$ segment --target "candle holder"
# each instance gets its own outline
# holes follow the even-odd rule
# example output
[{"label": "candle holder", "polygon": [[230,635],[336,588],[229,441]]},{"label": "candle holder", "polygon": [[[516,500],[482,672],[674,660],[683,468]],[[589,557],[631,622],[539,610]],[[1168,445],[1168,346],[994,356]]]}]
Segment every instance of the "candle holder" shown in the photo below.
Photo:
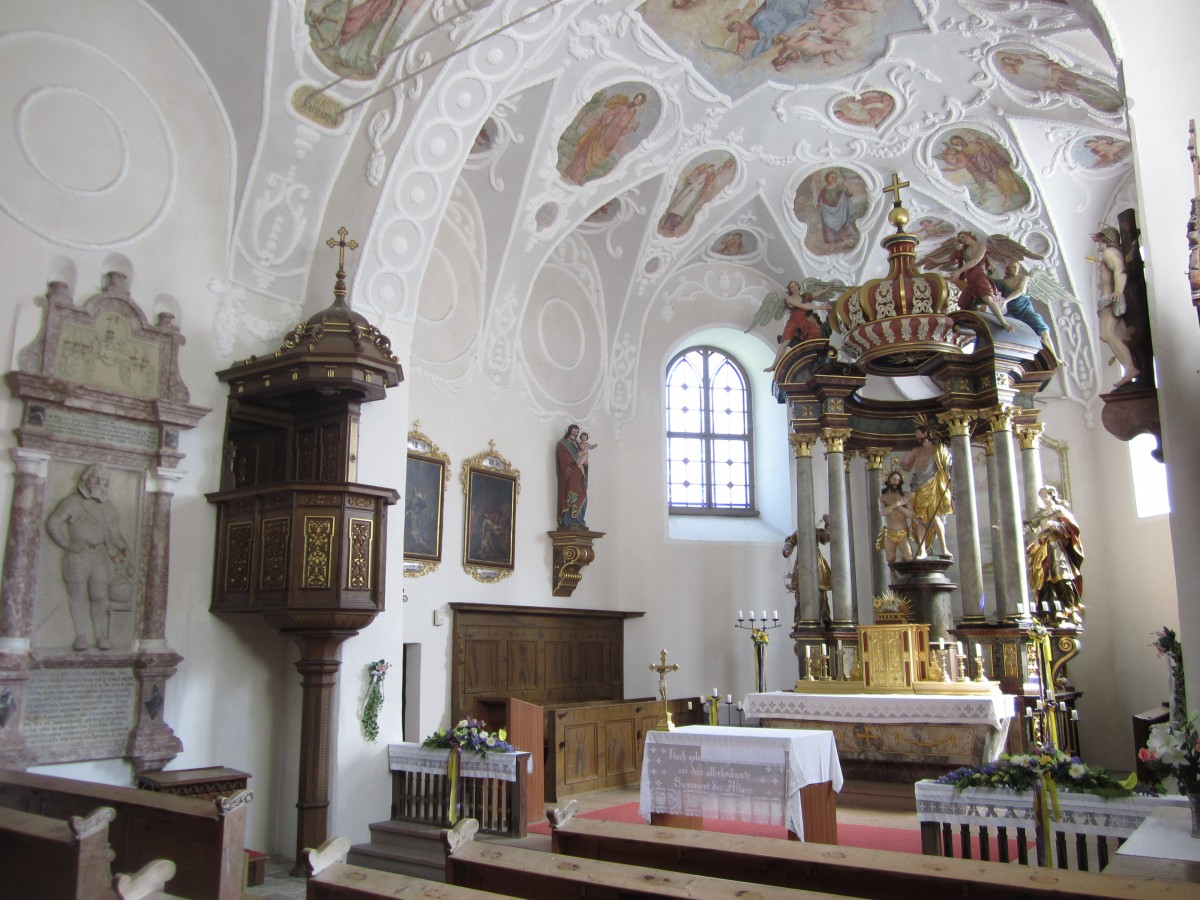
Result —
[{"label": "candle holder", "polygon": [[977,670],[977,674],[974,680],[981,683],[987,681],[987,679],[984,671],[983,656],[981,652],[979,652],[977,647],[977,654],[975,658],[975,662]]},{"label": "candle holder", "polygon": [[752,609],[751,616],[746,619],[739,610],[735,628],[751,631],[753,644],[755,668],[755,682],[758,693],[766,693],[765,661],[766,650],[769,639],[767,632],[780,626],[778,611],[774,611],[773,616],[769,619],[764,609],[761,617],[755,617]]}]

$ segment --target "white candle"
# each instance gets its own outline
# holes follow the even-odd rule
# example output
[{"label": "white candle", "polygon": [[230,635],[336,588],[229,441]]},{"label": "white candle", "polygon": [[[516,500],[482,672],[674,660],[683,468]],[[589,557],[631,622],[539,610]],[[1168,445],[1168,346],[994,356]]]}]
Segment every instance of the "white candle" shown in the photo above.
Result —
[{"label": "white candle", "polygon": [[743,615],[743,611],[739,609],[737,616],[737,618],[739,622],[743,620],[744,616]]},{"label": "white candle", "polygon": [[805,644],[805,653],[806,659],[811,659],[812,651],[813,648],[811,644]]},{"label": "white candle", "polygon": [[731,693],[726,695],[726,699],[725,701],[727,704],[732,703],[732,697]]},{"label": "white candle", "polygon": [[712,691],[710,696],[714,697],[718,697],[719,695],[719,691],[717,687],[713,687]]},{"label": "white candle", "polygon": [[842,657],[843,651],[843,641],[839,639],[837,642],[837,651],[839,659]]},{"label": "white candle", "polygon": [[945,650],[944,649],[945,642],[944,639],[939,639],[938,643],[938,647],[939,651]]},{"label": "white candle", "polygon": [[1071,709],[1071,720],[1078,720],[1079,718],[1078,709]]},{"label": "white candle", "polygon": [[777,620],[779,619],[779,615],[777,610],[774,610],[772,616],[773,619]]},{"label": "white candle", "polygon": [[976,657],[981,657],[983,656],[981,644],[980,643],[976,643],[974,648]]},{"label": "white candle", "polygon": [[963,656],[963,645],[961,641],[956,642],[957,654],[960,658]]},{"label": "white candle", "polygon": [[742,702],[740,701],[736,704],[738,712],[742,711]]},{"label": "white candle", "polygon": [[764,622],[764,624],[767,618],[767,611],[763,609],[762,616]]}]

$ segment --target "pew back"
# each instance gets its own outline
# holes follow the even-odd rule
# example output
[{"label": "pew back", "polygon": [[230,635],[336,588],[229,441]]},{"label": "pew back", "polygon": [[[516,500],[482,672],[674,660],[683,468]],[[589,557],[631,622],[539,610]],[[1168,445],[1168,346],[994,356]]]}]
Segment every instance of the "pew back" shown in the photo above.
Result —
[{"label": "pew back", "polygon": [[84,819],[71,822],[0,807],[0,885],[5,896],[16,898],[27,897],[42,900],[108,900],[115,897],[108,857],[109,840],[108,827],[114,816],[112,809],[101,807]]},{"label": "pew back", "polygon": [[733,877],[755,883],[807,889],[878,900],[926,900],[930,897],[951,896],[973,900],[1004,900],[1016,896],[1031,898],[1122,898],[1126,900],[1163,900],[1180,897],[1200,898],[1200,886],[1157,879],[1144,879],[924,857],[919,855],[661,827],[624,824],[574,817],[552,829],[552,851],[570,856],[721,877]]},{"label": "pew back", "polygon": [[340,863],[335,863],[308,880],[306,900],[382,900],[387,897],[396,900],[491,900],[502,895],[439,883],[404,875]]},{"label": "pew back", "polygon": [[240,900],[242,891],[245,818],[250,792],[243,791],[232,797],[209,801],[12,770],[0,770],[0,806],[61,820],[86,815],[100,805],[112,807],[116,814],[109,828],[109,840],[113,853],[113,870],[130,873],[161,857],[176,863],[176,875],[170,886],[173,895],[198,900]]}]

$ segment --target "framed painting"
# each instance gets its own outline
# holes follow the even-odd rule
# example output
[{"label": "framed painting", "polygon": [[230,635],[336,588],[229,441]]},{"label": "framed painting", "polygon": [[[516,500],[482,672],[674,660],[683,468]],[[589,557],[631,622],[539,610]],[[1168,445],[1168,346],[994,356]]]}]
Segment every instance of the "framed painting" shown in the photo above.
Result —
[{"label": "framed painting", "polygon": [[463,568],[477,580],[486,583],[498,581],[509,576],[515,568],[515,523],[516,503],[519,492],[520,473],[502,456],[496,452],[494,442],[490,440],[488,450],[464,461],[462,475],[465,497]]},{"label": "framed painting", "polygon": [[404,504],[404,557],[403,572],[406,577],[419,577],[436,569],[441,560],[443,531],[444,488],[449,478],[449,458],[425,435],[418,430],[419,422],[408,435],[405,499]]}]

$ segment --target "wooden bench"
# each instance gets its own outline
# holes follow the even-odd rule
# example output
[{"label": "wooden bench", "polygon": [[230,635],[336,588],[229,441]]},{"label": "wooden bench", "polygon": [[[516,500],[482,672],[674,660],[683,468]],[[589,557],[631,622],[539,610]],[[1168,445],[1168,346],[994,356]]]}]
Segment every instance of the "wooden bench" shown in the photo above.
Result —
[{"label": "wooden bench", "polygon": [[732,897],[753,897],[757,900],[813,900],[837,895],[769,886],[687,873],[665,872],[658,869],[561,855],[500,844],[475,842],[472,838],[476,827],[472,820],[463,820],[443,834],[446,850],[446,880],[448,884],[479,889],[501,885],[506,895],[534,900],[563,897],[586,897],[590,900],[636,900],[640,898],[687,898],[691,900],[728,900]]},{"label": "wooden bench", "polygon": [[97,900],[115,897],[109,859],[109,825],[115,817],[114,809],[99,806],[90,815],[62,820],[0,807],[0,888],[5,896],[37,898],[41,900]]},{"label": "wooden bench", "polygon": [[108,841],[113,852],[112,869],[129,874],[159,859],[171,860],[177,868],[169,888],[174,896],[199,900],[240,900],[242,892],[244,840],[247,804],[251,797],[248,791],[210,801],[11,770],[0,770],[0,807],[65,821],[74,816],[85,817],[100,806],[111,807],[115,814],[108,830]]},{"label": "wooden bench", "polygon": [[821,891],[863,898],[926,900],[930,897],[949,896],[979,900],[1005,900],[1013,897],[1080,898],[1161,899],[1181,897],[1200,898],[1200,886],[1170,881],[1011,866],[951,859],[936,859],[914,854],[792,842],[775,839],[574,818],[568,810],[548,812],[552,828],[552,852],[575,857],[719,877],[733,876],[753,883]]},{"label": "wooden bench", "polygon": [[308,879],[306,900],[379,900],[383,898],[398,898],[402,900],[486,900],[500,895],[430,881],[410,876],[345,864],[350,842],[346,837],[336,837],[327,841],[318,848],[305,850],[304,869]]}]

